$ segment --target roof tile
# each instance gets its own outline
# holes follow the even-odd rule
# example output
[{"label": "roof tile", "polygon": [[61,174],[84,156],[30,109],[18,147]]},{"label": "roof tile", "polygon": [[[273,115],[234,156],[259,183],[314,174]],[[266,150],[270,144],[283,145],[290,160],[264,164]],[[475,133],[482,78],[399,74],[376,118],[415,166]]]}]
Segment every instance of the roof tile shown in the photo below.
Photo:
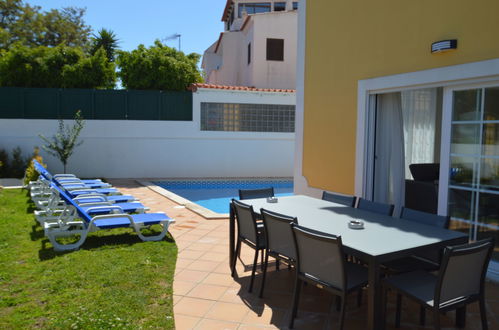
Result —
[{"label": "roof tile", "polygon": [[189,89],[195,92],[198,88],[209,89],[234,90],[237,91],[249,91],[270,92],[293,93],[297,91],[293,89],[280,89],[260,88],[244,86],[237,86],[221,85],[201,83],[196,83],[191,85]]}]

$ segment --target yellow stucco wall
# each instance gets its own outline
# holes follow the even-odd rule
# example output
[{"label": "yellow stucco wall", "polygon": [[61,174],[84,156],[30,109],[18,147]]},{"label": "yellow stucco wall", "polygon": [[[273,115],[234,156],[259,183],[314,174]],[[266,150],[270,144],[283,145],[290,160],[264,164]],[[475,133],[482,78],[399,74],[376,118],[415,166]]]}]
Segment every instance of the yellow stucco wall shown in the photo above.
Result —
[{"label": "yellow stucco wall", "polygon": [[[303,173],[312,187],[353,194],[354,188],[355,144],[357,110],[357,84],[359,80],[490,59],[499,57],[499,0],[308,0],[306,11],[306,37],[303,162]],[[435,55],[430,53],[430,43],[444,39],[458,39],[458,51]]]}]

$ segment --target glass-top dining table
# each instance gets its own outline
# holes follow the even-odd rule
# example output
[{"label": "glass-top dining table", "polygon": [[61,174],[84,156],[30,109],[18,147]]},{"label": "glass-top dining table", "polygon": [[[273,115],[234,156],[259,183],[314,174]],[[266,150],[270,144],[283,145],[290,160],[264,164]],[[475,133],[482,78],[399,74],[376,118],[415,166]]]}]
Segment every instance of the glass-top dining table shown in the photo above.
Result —
[{"label": "glass-top dining table", "polygon": [[[439,228],[397,218],[378,214],[302,195],[279,197],[277,203],[269,203],[266,198],[245,200],[243,202],[253,206],[254,211],[259,214],[261,208],[298,218],[299,225],[327,233],[341,236],[345,252],[365,262],[368,267],[368,316],[367,323],[368,329],[379,329],[383,328],[382,301],[382,294],[380,278],[380,265],[385,262],[402,258],[412,255],[421,250],[431,248],[441,248],[445,246],[465,243],[469,240],[467,235],[459,232]],[[230,239],[229,250],[231,271],[234,266],[233,262],[235,249],[235,218],[231,209],[230,218]],[[364,229],[350,229],[348,223],[352,220],[360,220],[364,222]]]}]

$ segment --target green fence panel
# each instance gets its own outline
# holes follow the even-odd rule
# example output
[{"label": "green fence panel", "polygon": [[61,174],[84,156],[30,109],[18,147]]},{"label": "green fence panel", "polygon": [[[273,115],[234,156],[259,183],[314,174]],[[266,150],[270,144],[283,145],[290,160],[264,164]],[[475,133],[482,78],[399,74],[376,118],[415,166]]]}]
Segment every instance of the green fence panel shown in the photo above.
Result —
[{"label": "green fence panel", "polygon": [[60,117],[64,119],[73,119],[75,116],[75,114],[79,109],[82,113],[83,118],[90,119],[94,119],[94,91],[86,89],[64,89],[60,91]]},{"label": "green fence panel", "polygon": [[0,118],[55,119],[72,119],[77,110],[81,110],[84,119],[135,120],[159,120],[182,121],[192,121],[192,92],[187,91],[183,92],[128,90],[103,90],[79,89],[31,88],[17,88],[5,87],[0,89]]},{"label": "green fence panel", "polygon": [[24,118],[24,93],[22,88],[0,88],[0,118]]},{"label": "green fence panel", "polygon": [[122,120],[127,119],[126,111],[127,107],[127,91],[123,90],[95,90],[95,106],[94,119]]},{"label": "green fence panel", "polygon": [[192,92],[172,92],[166,91],[161,93],[161,105],[160,120],[181,121],[192,121]]},{"label": "green fence panel", "polygon": [[24,95],[25,99],[24,118],[33,119],[57,119],[61,117],[59,112],[60,106],[59,99],[60,93],[59,89],[47,88],[26,88]]},{"label": "green fence panel", "polygon": [[132,120],[159,120],[160,91],[142,91],[134,90],[132,91],[128,91],[128,108],[127,119]]}]

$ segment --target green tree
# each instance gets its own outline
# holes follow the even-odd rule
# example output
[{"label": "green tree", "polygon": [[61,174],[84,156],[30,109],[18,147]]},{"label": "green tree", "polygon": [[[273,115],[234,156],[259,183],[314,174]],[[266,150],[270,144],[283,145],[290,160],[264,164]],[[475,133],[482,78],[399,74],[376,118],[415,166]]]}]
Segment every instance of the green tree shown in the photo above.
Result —
[{"label": "green tree", "polygon": [[9,50],[0,54],[0,87],[33,87],[56,88],[113,88],[116,81],[115,65],[107,60],[105,52],[101,49],[91,56],[85,54],[82,49],[63,45],[55,47],[46,47],[42,46],[31,48],[17,44]]},{"label": "green tree", "polygon": [[109,61],[112,62],[115,60],[115,53],[118,47],[119,40],[114,32],[103,28],[98,31],[97,35],[94,34],[92,38],[92,44],[90,52],[93,56],[100,48],[103,48]]},{"label": "green tree", "polygon": [[59,120],[59,125],[58,132],[50,139],[40,134],[39,137],[47,144],[41,147],[48,153],[58,158],[63,163],[64,173],[66,173],[67,163],[73,153],[75,148],[83,143],[83,141],[78,142],[78,138],[81,131],[84,127],[85,122],[83,118],[80,109],[75,113],[74,123],[71,127],[67,127],[62,119]]},{"label": "green tree", "polygon": [[85,8],[67,7],[60,10],[54,9],[45,12],[38,6],[31,6],[22,0],[0,0],[0,49],[7,49],[16,43],[32,47],[41,46],[46,46],[53,47],[63,43],[69,46],[87,48],[91,30],[90,26],[86,25],[83,18],[85,14]]},{"label": "green tree", "polygon": [[119,51],[116,61],[120,70],[118,74],[124,87],[130,89],[148,90],[148,89],[181,91],[186,89],[190,84],[203,81],[197,65],[201,55],[193,53],[188,55],[162,44],[160,41],[156,40],[154,46],[147,48],[143,45],[139,45],[138,48],[130,52],[123,51]]}]

